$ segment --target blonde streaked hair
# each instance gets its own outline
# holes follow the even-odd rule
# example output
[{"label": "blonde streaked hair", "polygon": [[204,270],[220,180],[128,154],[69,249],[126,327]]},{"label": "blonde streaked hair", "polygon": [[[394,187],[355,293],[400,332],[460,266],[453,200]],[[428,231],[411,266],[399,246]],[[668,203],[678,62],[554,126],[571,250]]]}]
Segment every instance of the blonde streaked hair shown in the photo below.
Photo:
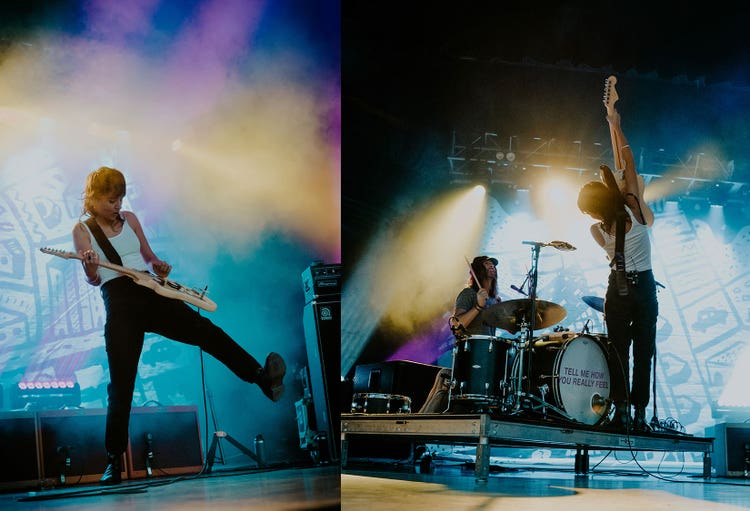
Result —
[{"label": "blonde streaked hair", "polygon": [[86,179],[83,195],[83,202],[82,215],[93,215],[93,201],[103,196],[115,195],[119,197],[125,196],[126,192],[126,185],[124,176],[119,170],[109,167],[103,166],[89,173]]}]

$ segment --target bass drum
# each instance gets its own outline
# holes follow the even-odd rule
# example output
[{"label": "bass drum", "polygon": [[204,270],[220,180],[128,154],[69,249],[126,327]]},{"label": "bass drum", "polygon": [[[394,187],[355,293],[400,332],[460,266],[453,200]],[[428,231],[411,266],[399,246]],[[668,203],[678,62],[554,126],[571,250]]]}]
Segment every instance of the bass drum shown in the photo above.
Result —
[{"label": "bass drum", "polygon": [[[608,415],[608,407],[603,404],[608,400],[610,391],[610,371],[606,353],[606,336],[565,332],[558,332],[535,339],[531,357],[530,392],[565,412],[569,417],[584,424],[595,425]],[[518,375],[519,368],[517,360],[513,368],[513,378]]]}]

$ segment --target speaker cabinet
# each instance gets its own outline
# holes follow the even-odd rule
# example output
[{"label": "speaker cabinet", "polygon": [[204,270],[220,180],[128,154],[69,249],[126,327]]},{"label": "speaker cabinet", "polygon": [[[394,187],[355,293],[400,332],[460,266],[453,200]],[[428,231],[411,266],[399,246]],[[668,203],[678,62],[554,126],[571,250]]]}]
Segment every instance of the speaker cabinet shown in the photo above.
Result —
[{"label": "speaker cabinet", "polygon": [[0,442],[3,461],[0,465],[0,489],[30,488],[39,486],[40,478],[40,465],[37,429],[37,418],[35,412],[0,412]]},{"label": "speaker cabinet", "polygon": [[128,454],[128,474],[131,479],[139,478],[198,473],[203,465],[203,459],[197,410],[196,406],[176,406],[172,407],[136,407],[132,409],[129,429],[130,439]]},{"label": "speaker cabinet", "polygon": [[[106,417],[106,409],[91,409],[87,410],[70,410],[38,411],[40,438],[40,447],[42,458],[42,477],[46,479],[57,479],[59,484],[72,484],[98,482],[106,466],[106,452],[104,444]],[[126,478],[125,459],[123,460],[121,477]]]},{"label": "speaker cabinet", "polygon": [[353,394],[368,393],[393,394],[411,398],[411,410],[414,414],[422,407],[433,385],[436,376],[443,367],[432,365],[400,360],[369,364],[356,365],[353,383]]},{"label": "speaker cabinet", "polygon": [[712,463],[716,477],[746,477],[750,469],[750,424],[742,423],[721,423],[705,429],[706,437],[714,437],[714,451],[712,459]]},{"label": "speaker cabinet", "polygon": [[305,305],[303,313],[303,323],[307,355],[316,431],[326,434],[325,453],[321,447],[321,457],[327,457],[330,462],[339,460],[340,428],[340,400],[338,392],[340,381],[340,349],[341,311],[340,296],[335,295],[319,300],[313,300]]}]

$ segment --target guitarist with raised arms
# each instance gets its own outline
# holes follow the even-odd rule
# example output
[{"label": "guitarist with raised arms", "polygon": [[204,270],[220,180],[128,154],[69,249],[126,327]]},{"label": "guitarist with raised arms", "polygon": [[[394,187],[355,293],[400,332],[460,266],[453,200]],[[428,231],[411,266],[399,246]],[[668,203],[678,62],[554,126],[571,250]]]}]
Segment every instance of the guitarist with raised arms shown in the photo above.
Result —
[{"label": "guitarist with raised arms", "polygon": [[278,353],[269,353],[263,366],[220,328],[182,301],[163,296],[144,286],[136,284],[132,278],[99,265],[105,259],[114,264],[144,271],[148,268],[165,280],[172,267],[153,253],[136,214],[121,209],[126,187],[124,176],[118,169],[102,167],[88,174],[83,197],[82,217],[89,216],[87,220],[78,222],[73,229],[73,242],[82,262],[87,284],[100,287],[106,311],[104,334],[110,377],[105,436],[105,444],[108,463],[101,484],[117,484],[121,482],[122,456],[127,447],[129,418],[138,365],[146,332],[152,332],[174,340],[199,347],[217,359],[244,381],[257,384],[266,396],[274,402],[279,400],[284,389],[283,380],[286,370],[285,362]]},{"label": "guitarist with raised arms", "polygon": [[[611,270],[604,302],[604,309],[609,345],[608,349],[612,376],[610,396],[615,408],[614,418],[609,427],[616,432],[649,432],[649,427],[645,419],[645,409],[649,402],[651,362],[654,354],[658,305],[651,260],[651,245],[648,231],[654,220],[653,214],[642,200],[642,181],[636,171],[633,153],[622,130],[620,116],[613,106],[616,94],[611,76],[605,87],[605,103],[617,168],[622,165],[622,178],[619,183],[605,164],[601,166],[603,182],[593,181],[585,184],[578,193],[578,208],[597,222],[590,226],[591,236],[605,251],[610,261]],[[633,371],[631,384],[629,366],[631,343],[633,351]],[[630,411],[632,405],[634,416]]]}]

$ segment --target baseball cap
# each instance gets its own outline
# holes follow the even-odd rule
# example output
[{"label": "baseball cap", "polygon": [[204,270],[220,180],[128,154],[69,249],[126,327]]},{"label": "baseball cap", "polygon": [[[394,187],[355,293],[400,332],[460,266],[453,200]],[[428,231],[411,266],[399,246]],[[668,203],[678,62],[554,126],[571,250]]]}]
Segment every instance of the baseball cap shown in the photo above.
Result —
[{"label": "baseball cap", "polygon": [[484,255],[480,256],[478,256],[474,258],[472,262],[472,266],[476,264],[481,264],[486,261],[489,260],[496,266],[498,265],[498,259]]}]

